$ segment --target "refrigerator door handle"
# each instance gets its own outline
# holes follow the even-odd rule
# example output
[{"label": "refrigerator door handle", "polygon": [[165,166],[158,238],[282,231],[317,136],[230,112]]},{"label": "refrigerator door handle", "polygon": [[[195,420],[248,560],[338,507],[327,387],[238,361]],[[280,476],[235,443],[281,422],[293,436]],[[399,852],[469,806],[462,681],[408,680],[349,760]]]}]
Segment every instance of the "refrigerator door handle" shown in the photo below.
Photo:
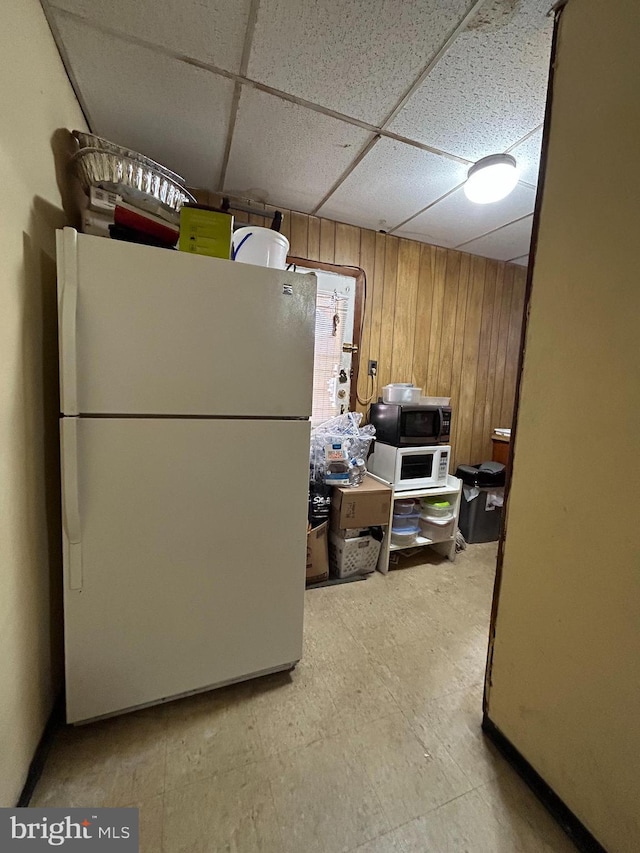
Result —
[{"label": "refrigerator door handle", "polygon": [[77,446],[77,433],[78,423],[76,418],[63,418],[61,424],[62,454],[62,489],[63,523],[67,541],[68,575],[69,588],[73,590],[81,590],[83,581],[82,563],[81,529],[79,503]]},{"label": "refrigerator door handle", "polygon": [[58,270],[59,329],[60,363],[61,411],[67,415],[79,415],[77,395],[77,344],[76,340],[78,288],[78,257],[77,232],[69,227],[57,233]]}]

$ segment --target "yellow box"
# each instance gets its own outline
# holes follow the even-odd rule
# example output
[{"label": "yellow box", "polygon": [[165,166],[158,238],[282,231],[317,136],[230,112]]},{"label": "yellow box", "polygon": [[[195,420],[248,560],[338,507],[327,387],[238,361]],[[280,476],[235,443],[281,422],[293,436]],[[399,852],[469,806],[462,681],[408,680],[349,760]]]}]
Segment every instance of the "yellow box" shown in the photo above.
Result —
[{"label": "yellow box", "polygon": [[180,251],[228,259],[231,255],[231,243],[234,219],[232,215],[202,206],[183,205],[180,210],[180,230],[178,247]]}]

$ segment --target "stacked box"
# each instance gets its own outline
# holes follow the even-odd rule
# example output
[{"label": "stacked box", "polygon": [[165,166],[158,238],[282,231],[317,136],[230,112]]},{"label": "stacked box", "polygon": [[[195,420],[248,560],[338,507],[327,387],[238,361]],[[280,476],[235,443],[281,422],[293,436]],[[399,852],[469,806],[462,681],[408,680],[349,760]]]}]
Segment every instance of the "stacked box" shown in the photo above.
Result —
[{"label": "stacked box", "polygon": [[392,500],[392,488],[368,476],[358,487],[334,487],[331,505],[331,528],[329,540],[329,558],[331,573],[338,578],[345,578],[375,571],[381,545],[380,539],[372,535],[372,529],[388,525]]}]

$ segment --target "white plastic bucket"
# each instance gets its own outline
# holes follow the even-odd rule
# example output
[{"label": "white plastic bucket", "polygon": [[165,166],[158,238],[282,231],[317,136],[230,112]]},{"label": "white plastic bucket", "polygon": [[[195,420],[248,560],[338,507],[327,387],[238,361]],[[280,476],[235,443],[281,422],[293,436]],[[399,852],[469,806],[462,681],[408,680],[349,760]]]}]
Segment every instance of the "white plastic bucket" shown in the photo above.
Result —
[{"label": "white plastic bucket", "polygon": [[232,256],[235,261],[279,269],[286,269],[286,260],[289,249],[289,241],[284,235],[267,228],[255,226],[247,226],[234,231],[232,239]]}]

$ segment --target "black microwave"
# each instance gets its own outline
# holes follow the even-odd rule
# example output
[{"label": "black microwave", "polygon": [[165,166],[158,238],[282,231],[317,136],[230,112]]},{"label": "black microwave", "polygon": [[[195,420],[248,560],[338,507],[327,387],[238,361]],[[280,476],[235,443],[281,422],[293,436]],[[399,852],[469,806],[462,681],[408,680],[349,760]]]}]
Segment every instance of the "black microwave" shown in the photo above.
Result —
[{"label": "black microwave", "polygon": [[369,421],[376,428],[376,440],[395,447],[441,444],[449,444],[452,412],[451,407],[408,405],[385,403],[373,403],[370,408]]}]

